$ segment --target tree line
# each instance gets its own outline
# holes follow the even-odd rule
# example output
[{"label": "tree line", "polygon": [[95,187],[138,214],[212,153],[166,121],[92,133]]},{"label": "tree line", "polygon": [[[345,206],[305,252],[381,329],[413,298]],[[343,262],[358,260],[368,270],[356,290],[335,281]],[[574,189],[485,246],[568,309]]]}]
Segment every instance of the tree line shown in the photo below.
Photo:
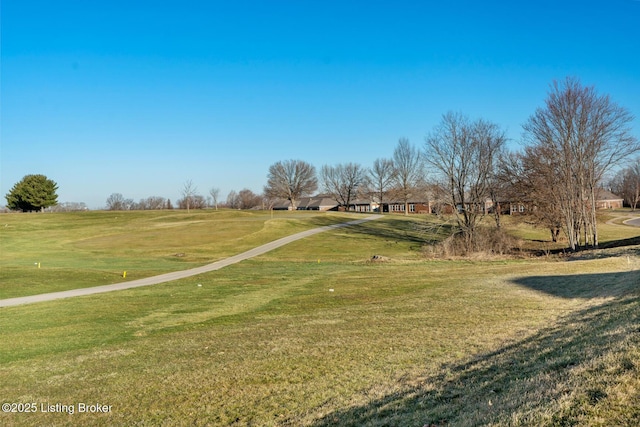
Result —
[{"label": "tree line", "polygon": [[[247,189],[231,191],[224,202],[220,201],[220,189],[211,187],[207,198],[199,194],[191,179],[185,182],[175,207],[186,210],[220,206],[236,209],[271,208],[278,199],[288,201],[295,210],[301,198],[313,195],[319,188],[348,210],[357,198],[368,198],[381,205],[392,200],[403,205],[405,214],[409,214],[409,204],[426,198],[433,202],[436,210],[447,210],[455,220],[455,232],[469,249],[477,244],[477,230],[481,220],[488,214],[493,214],[497,230],[501,225],[501,203],[515,201],[526,206],[530,217],[537,225],[548,229],[554,242],[563,232],[571,249],[587,246],[597,246],[599,240],[596,211],[597,190],[604,185],[608,174],[615,173],[609,183],[611,190],[623,196],[627,204],[635,209],[640,203],[640,158],[632,159],[640,150],[640,142],[631,134],[632,114],[591,86],[583,86],[578,79],[570,77],[551,85],[543,106],[539,107],[523,125],[523,148],[517,151],[509,151],[506,147],[507,137],[498,124],[482,119],[472,119],[462,113],[448,112],[426,136],[423,147],[416,147],[405,138],[400,138],[390,158],[377,158],[369,168],[356,163],[343,163],[322,166],[318,173],[312,164],[302,160],[279,161],[270,166],[262,195]],[[7,194],[8,208],[19,210],[40,210],[57,204],[56,183],[41,175],[28,175]],[[115,192],[107,199],[106,208],[112,210],[153,209],[174,209],[170,199],[153,196],[135,202]],[[493,209],[486,209],[488,199]]]},{"label": "tree line", "polygon": [[[376,196],[378,204],[391,197],[404,202],[407,215],[409,200],[417,201],[418,192],[428,189],[430,198],[450,207],[456,223],[456,233],[471,251],[477,244],[477,230],[480,222],[489,212],[486,201],[490,199],[496,227],[500,228],[501,202],[514,201],[528,205],[528,210],[539,226],[548,227],[555,242],[561,232],[566,235],[570,249],[588,246],[597,247],[599,242],[596,211],[598,190],[604,183],[607,174],[631,159],[640,149],[640,142],[631,133],[632,115],[605,95],[599,94],[594,87],[583,86],[577,78],[568,78],[561,82],[553,82],[543,107],[538,108],[523,125],[523,150],[511,152],[506,148],[507,139],[503,130],[496,124],[482,119],[472,120],[463,114],[451,112],[444,114],[440,122],[425,138],[424,146],[419,150],[405,139],[400,139],[390,159],[377,159],[369,170],[355,163],[322,166],[319,176],[323,189],[347,209],[353,199],[363,195]],[[301,197],[316,191],[318,184],[313,166],[300,160],[275,162],[269,169],[265,195],[289,200],[293,208]],[[613,189],[619,190],[634,209],[640,201],[640,158],[620,171],[613,180]]]},{"label": "tree line", "polygon": [[137,202],[130,198],[126,198],[120,193],[113,193],[107,198],[105,208],[107,210],[146,210],[181,209],[185,210],[214,208],[243,209],[266,208],[267,202],[262,195],[257,194],[246,188],[239,191],[230,191],[224,202],[219,200],[220,191],[216,188],[210,189],[209,196],[206,197],[198,193],[197,187],[189,179],[183,186],[181,193],[182,197],[173,204],[170,199],[158,196],[153,196],[141,199]]}]

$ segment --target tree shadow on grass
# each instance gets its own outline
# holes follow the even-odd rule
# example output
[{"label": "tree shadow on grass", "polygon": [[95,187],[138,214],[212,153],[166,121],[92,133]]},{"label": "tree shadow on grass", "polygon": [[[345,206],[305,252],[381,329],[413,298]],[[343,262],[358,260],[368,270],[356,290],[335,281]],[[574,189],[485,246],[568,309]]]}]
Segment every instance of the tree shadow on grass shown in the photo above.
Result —
[{"label": "tree shadow on grass", "polygon": [[546,251],[545,250],[535,249],[530,250],[531,253],[539,256],[551,254],[554,255],[564,255],[568,256],[573,260],[596,259],[601,259],[615,257],[625,254],[636,256],[640,256],[640,236],[622,239],[600,243],[597,248],[591,247],[582,247],[573,252],[566,248],[559,248]]},{"label": "tree shadow on grass", "polygon": [[[640,298],[633,281],[637,279],[637,272],[607,275],[586,275],[591,277],[573,277],[577,284],[588,278],[605,282],[622,280],[627,282],[626,292],[621,290],[617,299],[570,314],[531,336],[493,351],[479,355],[459,364],[441,366],[440,373],[402,382],[393,388],[402,390],[371,399],[368,404],[335,411],[316,421],[313,426],[341,425],[346,426],[429,426],[452,425],[474,426],[491,424],[516,425],[584,425],[598,405],[607,405],[607,387],[612,387],[620,374],[636,377],[640,372],[640,362],[628,356],[629,348],[636,348],[640,343]],[[630,408],[622,414],[615,414],[618,425],[632,425],[640,420],[640,408]],[[544,278],[521,279],[518,283],[544,292],[558,294],[552,284],[544,285]],[[560,292],[559,296],[589,295],[586,281],[583,288],[576,284],[574,290],[567,293]],[[593,372],[608,372],[606,376],[598,376]]]},{"label": "tree shadow on grass", "polygon": [[[345,231],[351,233],[379,237],[393,243],[399,243],[403,242],[411,244],[413,248],[421,248],[429,238],[435,237],[424,231],[420,224],[413,221],[409,221],[403,218],[394,218],[387,215],[380,221],[370,221],[348,227]],[[453,232],[451,224],[442,224],[437,226],[439,234],[448,236]]]},{"label": "tree shadow on grass", "polygon": [[606,249],[622,247],[626,247],[636,245],[640,245],[640,236],[630,238],[622,239],[601,243],[599,246],[600,249]]},{"label": "tree shadow on grass", "polygon": [[[385,240],[390,244],[409,243],[412,249],[419,250],[425,242],[424,236],[421,235],[420,231],[416,229],[415,222],[405,220],[398,218],[392,218],[386,215],[379,220],[369,221],[339,229],[339,233],[367,236],[375,236]],[[316,220],[314,218],[314,225],[321,226],[329,225],[323,217]],[[345,221],[335,221],[332,223],[346,222]]]},{"label": "tree shadow on grass", "polygon": [[612,273],[599,273],[575,275],[533,276],[524,277],[513,280],[514,283],[543,293],[558,297],[567,298],[602,298],[615,297],[617,298],[626,293],[636,284],[636,289],[640,291],[640,270]]}]

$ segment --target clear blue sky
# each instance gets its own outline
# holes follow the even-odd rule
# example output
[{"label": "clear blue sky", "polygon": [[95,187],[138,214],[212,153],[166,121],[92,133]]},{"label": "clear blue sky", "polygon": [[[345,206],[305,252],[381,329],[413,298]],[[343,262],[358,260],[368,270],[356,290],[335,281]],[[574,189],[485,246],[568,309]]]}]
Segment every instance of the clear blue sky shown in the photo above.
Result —
[{"label": "clear blue sky", "polygon": [[269,165],[281,159],[303,159],[317,166],[353,161],[369,167],[377,157],[390,157],[399,137],[406,137],[419,147],[444,113],[451,110],[499,123],[517,148],[522,123],[544,102],[551,81],[575,75],[635,114],[634,134],[640,138],[640,0],[525,1],[276,1],[1,0],[1,205],[8,190],[26,174],[41,173],[58,182],[60,202],[85,202],[92,208],[101,208],[111,193],[118,192],[133,200],[155,195],[177,200],[184,183],[191,179],[203,196],[212,187],[220,187],[223,198],[231,190],[262,191]]}]

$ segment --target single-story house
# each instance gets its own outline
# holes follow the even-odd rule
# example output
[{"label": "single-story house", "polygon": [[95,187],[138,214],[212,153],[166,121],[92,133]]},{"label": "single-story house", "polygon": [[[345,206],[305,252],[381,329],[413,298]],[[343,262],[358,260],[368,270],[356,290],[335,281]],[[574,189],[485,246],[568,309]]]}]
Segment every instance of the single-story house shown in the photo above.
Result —
[{"label": "single-story house", "polygon": [[358,199],[349,203],[349,211],[362,212],[378,212],[380,206],[378,202],[370,199]]},{"label": "single-story house", "polygon": [[[304,197],[296,201],[296,210],[304,210],[327,211],[338,210],[338,202],[331,198],[323,195],[311,197]],[[291,201],[284,199],[280,199],[275,201],[272,207],[273,210],[292,210]]]},{"label": "single-story house", "polygon": [[609,191],[602,188],[597,188],[595,192],[596,204],[596,209],[613,209],[622,208],[624,200],[620,197],[616,195]]},{"label": "single-story house", "polygon": [[[623,207],[623,199],[607,190],[601,188],[597,188],[595,193],[596,201],[596,209],[615,209]],[[521,214],[527,214],[536,208],[531,201],[518,201],[512,200],[510,201],[504,201],[500,202],[501,210],[502,213],[508,213],[512,215]]]},{"label": "single-story house", "polygon": [[432,213],[432,209],[430,201],[409,201],[406,207],[405,202],[401,201],[391,201],[389,202],[384,202],[382,205],[383,212],[396,213],[405,213],[405,209],[408,208],[408,213],[412,214],[415,213],[417,214]]}]

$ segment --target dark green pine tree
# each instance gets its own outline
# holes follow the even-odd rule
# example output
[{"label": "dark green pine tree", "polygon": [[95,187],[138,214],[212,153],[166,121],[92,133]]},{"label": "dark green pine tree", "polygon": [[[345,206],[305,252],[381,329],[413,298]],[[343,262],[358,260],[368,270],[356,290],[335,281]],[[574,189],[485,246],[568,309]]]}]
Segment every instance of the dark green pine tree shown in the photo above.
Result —
[{"label": "dark green pine tree", "polygon": [[56,183],[45,176],[40,174],[34,175],[27,175],[19,182],[14,185],[10,192],[6,195],[7,207],[12,210],[22,210],[23,212],[34,211],[40,211],[46,208],[57,204],[57,196],[56,191],[58,187]]}]

